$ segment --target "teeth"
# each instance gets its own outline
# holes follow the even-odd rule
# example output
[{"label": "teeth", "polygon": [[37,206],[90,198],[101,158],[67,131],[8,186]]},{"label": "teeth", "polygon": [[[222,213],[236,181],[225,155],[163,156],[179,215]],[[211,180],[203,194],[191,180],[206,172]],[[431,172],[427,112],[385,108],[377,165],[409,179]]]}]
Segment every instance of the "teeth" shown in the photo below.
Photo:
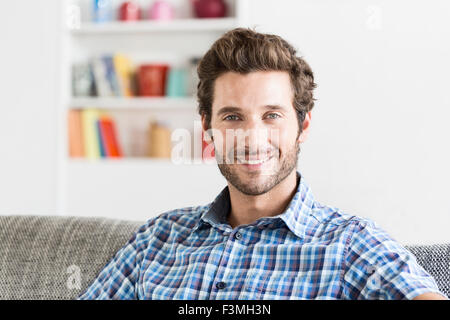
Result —
[{"label": "teeth", "polygon": [[250,164],[254,165],[255,164],[259,164],[264,162],[265,161],[267,160],[248,160],[247,163]]},{"label": "teeth", "polygon": [[270,157],[268,157],[264,159],[257,159],[251,160],[239,159],[239,162],[243,164],[246,164],[255,165],[263,163],[270,159]]}]

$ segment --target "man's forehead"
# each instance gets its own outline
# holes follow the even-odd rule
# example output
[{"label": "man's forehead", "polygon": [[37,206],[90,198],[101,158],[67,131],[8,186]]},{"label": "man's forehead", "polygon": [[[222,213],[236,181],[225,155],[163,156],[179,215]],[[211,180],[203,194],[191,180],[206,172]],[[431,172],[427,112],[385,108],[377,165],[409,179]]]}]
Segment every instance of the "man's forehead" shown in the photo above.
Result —
[{"label": "man's forehead", "polygon": [[241,74],[229,72],[219,77],[215,82],[213,105],[215,110],[213,112],[218,112],[220,108],[231,107],[240,108],[244,109],[249,108],[266,108],[271,106],[285,107],[291,106],[292,98],[292,88],[288,72],[272,71],[263,72],[259,71],[248,74]]}]

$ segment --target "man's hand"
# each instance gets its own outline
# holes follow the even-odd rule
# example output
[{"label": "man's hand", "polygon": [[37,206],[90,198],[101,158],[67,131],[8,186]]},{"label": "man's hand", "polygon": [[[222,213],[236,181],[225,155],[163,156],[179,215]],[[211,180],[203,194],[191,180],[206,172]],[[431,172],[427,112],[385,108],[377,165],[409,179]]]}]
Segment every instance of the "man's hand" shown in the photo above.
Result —
[{"label": "man's hand", "polygon": [[434,293],[430,292],[419,295],[411,300],[448,300],[447,298],[439,294]]}]

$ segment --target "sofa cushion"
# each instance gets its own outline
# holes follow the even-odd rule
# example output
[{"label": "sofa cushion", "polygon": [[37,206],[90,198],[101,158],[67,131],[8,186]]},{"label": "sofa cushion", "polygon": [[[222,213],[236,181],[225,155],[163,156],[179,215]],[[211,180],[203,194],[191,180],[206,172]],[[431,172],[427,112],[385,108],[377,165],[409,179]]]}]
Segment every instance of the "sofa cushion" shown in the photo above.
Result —
[{"label": "sofa cushion", "polygon": [[405,248],[412,252],[415,256],[419,264],[432,276],[433,276],[440,290],[449,297],[450,295],[450,244],[434,244],[432,245],[415,245],[405,246]]},{"label": "sofa cushion", "polygon": [[0,216],[0,299],[74,299],[91,284],[103,267],[128,240],[143,222],[122,221],[104,218],[90,218],[50,216]]}]

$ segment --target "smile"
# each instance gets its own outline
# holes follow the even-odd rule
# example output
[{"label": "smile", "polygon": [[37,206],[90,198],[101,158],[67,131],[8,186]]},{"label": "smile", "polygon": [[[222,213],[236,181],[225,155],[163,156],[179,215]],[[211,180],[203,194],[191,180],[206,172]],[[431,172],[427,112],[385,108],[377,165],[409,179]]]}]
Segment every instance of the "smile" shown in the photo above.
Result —
[{"label": "smile", "polygon": [[266,157],[262,158],[254,158],[250,157],[249,159],[241,158],[237,158],[237,162],[238,164],[253,165],[260,165],[268,161],[272,158],[272,155],[267,155]]}]

